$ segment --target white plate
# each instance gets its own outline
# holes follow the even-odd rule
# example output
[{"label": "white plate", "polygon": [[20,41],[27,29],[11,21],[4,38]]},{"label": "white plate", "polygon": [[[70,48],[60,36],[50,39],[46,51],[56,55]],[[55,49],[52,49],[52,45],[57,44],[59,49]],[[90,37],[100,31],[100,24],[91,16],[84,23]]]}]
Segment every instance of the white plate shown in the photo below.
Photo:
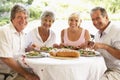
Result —
[{"label": "white plate", "polygon": [[49,57],[51,55],[47,52],[40,52],[41,55],[45,57]]},{"label": "white plate", "polygon": [[48,53],[44,52],[40,52],[40,54],[36,55],[29,55],[29,52],[25,53],[25,56],[29,58],[38,58],[49,57],[51,55]]},{"label": "white plate", "polygon": [[42,58],[45,57],[40,54],[36,56],[26,55],[28,54],[24,55],[28,58]]},{"label": "white plate", "polygon": [[[36,54],[32,55],[29,53],[31,52],[27,52],[26,54],[25,52],[25,57],[32,58],[41,58],[45,56],[42,56],[41,52],[39,55],[39,53],[35,55]],[[33,53],[34,53],[34,52],[33,51]]]},{"label": "white plate", "polygon": [[90,57],[100,56],[100,53],[97,51],[92,51],[96,53],[92,55],[88,55],[82,54],[79,56]]}]

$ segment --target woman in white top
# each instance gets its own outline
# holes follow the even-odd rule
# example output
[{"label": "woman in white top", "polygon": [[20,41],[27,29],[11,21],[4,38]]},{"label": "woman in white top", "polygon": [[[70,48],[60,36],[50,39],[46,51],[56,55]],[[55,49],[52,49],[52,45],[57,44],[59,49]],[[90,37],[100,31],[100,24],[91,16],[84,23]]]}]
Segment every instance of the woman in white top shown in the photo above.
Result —
[{"label": "woman in white top", "polygon": [[[41,25],[38,27],[34,29],[30,32],[28,38],[30,42],[31,40],[32,44],[33,42],[32,47],[37,47],[35,46],[39,47],[40,50],[40,47],[52,47],[56,40],[56,38],[55,33],[51,30],[50,29],[52,25],[55,20],[55,17],[53,12],[49,11],[44,11],[41,16]],[[36,45],[33,45],[34,44]]]}]

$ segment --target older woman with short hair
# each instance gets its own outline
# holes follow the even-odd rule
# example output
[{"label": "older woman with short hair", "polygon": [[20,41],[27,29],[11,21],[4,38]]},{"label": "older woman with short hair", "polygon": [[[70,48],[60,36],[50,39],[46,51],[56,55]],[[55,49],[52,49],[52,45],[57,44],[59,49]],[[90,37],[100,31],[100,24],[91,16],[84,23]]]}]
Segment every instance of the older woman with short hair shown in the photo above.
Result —
[{"label": "older woman with short hair", "polygon": [[[56,40],[56,36],[54,32],[50,29],[55,20],[55,16],[53,12],[49,11],[44,11],[41,15],[41,25],[38,27],[34,29],[30,32],[28,38],[30,42],[31,40],[32,44],[33,42],[32,47],[35,43],[35,46],[31,48],[33,48],[36,47],[36,44],[38,48],[39,47],[40,50],[40,47],[52,47]],[[30,49],[31,47],[32,46],[28,46],[27,51],[29,47]]]}]

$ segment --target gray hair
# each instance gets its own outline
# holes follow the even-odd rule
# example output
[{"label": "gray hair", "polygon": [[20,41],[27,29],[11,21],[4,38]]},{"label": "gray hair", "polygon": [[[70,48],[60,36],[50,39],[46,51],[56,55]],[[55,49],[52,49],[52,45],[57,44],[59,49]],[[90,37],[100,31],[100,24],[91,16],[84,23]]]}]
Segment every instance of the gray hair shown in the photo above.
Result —
[{"label": "gray hair", "polygon": [[48,16],[52,18],[54,20],[55,20],[55,16],[53,12],[51,11],[44,11],[41,15],[41,19],[43,19]]},{"label": "gray hair", "polygon": [[11,10],[10,18],[11,22],[13,18],[14,20],[16,13],[20,12],[24,12],[25,14],[29,15],[29,13],[27,9],[25,8],[26,7],[21,4],[15,4]]},{"label": "gray hair", "polygon": [[100,10],[102,16],[105,17],[103,16],[108,16],[107,12],[104,8],[100,7],[96,7],[92,9],[90,14],[91,14],[95,11]]}]

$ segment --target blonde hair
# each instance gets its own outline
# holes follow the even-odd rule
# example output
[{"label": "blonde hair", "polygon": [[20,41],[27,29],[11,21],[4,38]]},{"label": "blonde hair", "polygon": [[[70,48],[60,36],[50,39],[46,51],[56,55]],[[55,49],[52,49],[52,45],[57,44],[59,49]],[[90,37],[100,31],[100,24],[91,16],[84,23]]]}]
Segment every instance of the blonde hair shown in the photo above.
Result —
[{"label": "blonde hair", "polygon": [[79,12],[75,12],[71,14],[70,15],[68,19],[70,19],[72,17],[78,17],[81,21],[81,17]]}]

